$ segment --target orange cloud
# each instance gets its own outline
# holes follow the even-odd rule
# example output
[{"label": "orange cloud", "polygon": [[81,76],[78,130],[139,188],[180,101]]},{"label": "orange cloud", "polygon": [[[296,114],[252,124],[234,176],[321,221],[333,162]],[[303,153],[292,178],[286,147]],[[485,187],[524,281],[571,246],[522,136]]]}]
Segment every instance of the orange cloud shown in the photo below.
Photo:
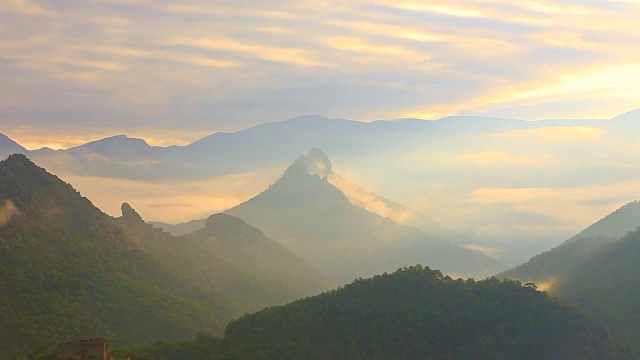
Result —
[{"label": "orange cloud", "polygon": [[498,151],[488,151],[488,152],[465,154],[460,155],[453,159],[452,163],[459,163],[468,162],[483,165],[498,163],[532,164],[539,163],[543,161],[533,159],[527,156],[518,156]]}]

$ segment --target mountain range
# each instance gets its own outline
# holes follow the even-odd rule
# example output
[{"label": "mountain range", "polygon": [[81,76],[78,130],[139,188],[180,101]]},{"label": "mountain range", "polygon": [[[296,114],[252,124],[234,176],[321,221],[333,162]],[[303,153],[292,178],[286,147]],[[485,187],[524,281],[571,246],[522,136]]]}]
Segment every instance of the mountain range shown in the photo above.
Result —
[{"label": "mountain range", "polygon": [[[602,209],[618,206],[626,199],[633,198],[631,184],[640,178],[640,168],[628,165],[635,157],[634,142],[638,134],[639,111],[633,111],[609,120],[552,120],[529,121],[481,117],[450,117],[434,121],[404,119],[366,123],[343,119],[330,119],[320,116],[303,116],[284,121],[264,124],[232,133],[216,133],[184,146],[152,147],[143,140],[119,135],[63,150],[40,149],[27,151],[10,139],[0,138],[0,155],[18,152],[27,154],[34,162],[73,184],[107,213],[116,216],[122,202],[134,203],[148,218],[173,223],[204,218],[213,213],[222,212],[256,195],[267,185],[273,183],[294,158],[314,147],[322,149],[339,165],[334,171],[334,186],[339,176],[382,196],[406,204],[467,238],[462,243],[481,242],[511,264],[556,245],[573,234],[588,221],[572,215],[578,212],[601,213]],[[533,189],[530,203],[521,204],[518,189]],[[207,196],[206,205],[190,205],[186,199],[196,199]],[[547,197],[553,198],[555,205],[544,207]],[[581,193],[562,190],[567,188],[585,190]]]},{"label": "mountain range", "polygon": [[[553,120],[531,121],[473,116],[447,117],[433,122],[416,119],[381,120],[368,123],[338,118],[330,119],[319,115],[298,117],[283,121],[263,124],[233,133],[216,133],[183,146],[151,146],[141,139],[118,135],[90,142],[84,145],[56,151],[46,148],[34,150],[27,150],[6,136],[0,139],[0,154],[5,156],[16,152],[28,155],[36,162],[53,170],[63,172],[69,171],[86,175],[159,180],[200,178],[210,176],[251,170],[269,164],[281,164],[312,147],[324,149],[339,157],[356,156],[363,153],[372,154],[407,148],[426,142],[437,142],[453,137],[507,132],[517,130],[587,126],[624,132],[639,115],[637,110],[609,120]],[[284,135],[287,141],[282,141]]]}]

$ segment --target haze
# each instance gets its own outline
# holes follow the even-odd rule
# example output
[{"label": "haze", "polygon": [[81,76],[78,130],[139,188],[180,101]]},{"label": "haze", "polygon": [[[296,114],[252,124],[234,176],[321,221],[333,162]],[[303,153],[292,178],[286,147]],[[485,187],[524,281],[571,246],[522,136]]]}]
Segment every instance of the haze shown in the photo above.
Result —
[{"label": "haze", "polygon": [[[237,133],[261,124],[279,122],[310,113],[328,117],[305,129],[312,135],[332,118],[353,119],[366,124],[382,118],[434,120],[454,115],[531,120],[531,127],[501,125],[489,130],[486,125],[497,120],[473,117],[440,133],[425,130],[417,137],[379,135],[366,146],[332,147],[338,137],[343,145],[366,137],[360,132],[341,128],[277,153],[272,160],[208,158],[211,162],[198,163],[202,174],[173,167],[157,168],[154,176],[140,174],[152,160],[93,156],[82,167],[67,157],[50,157],[40,163],[72,184],[106,212],[117,215],[121,202],[130,201],[147,219],[174,222],[201,218],[233,207],[266,189],[298,155],[318,146],[331,158],[337,175],[369,191],[422,212],[456,230],[481,239],[491,248],[521,248],[526,255],[556,244],[625,203],[638,199],[637,135],[634,124],[638,116],[632,111],[611,128],[612,118],[638,108],[640,65],[640,4],[636,1],[452,1],[447,3],[392,1],[204,1],[46,1],[6,0],[0,4],[0,131],[31,151],[45,147],[65,149],[118,134],[145,139],[152,146],[186,145],[217,132]],[[274,147],[295,137],[285,125],[282,132],[259,144]],[[592,121],[536,122],[546,119],[597,119]],[[409,132],[410,122],[391,121]],[[240,146],[259,146],[249,140]],[[226,169],[213,171],[214,163]]]}]

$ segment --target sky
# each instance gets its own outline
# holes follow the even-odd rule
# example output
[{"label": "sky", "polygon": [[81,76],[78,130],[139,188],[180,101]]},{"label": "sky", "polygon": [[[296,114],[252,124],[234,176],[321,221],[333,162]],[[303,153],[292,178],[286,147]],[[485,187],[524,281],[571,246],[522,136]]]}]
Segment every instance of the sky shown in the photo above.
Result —
[{"label": "sky", "polygon": [[548,118],[610,118],[636,108],[640,97],[640,0],[535,1],[453,0],[445,2],[393,0],[351,1],[295,0],[175,1],[153,0],[0,0],[0,131],[28,148],[64,148],[116,134],[140,137],[155,145],[185,144],[215,132],[240,130],[260,123],[278,121],[309,113],[366,121],[403,118],[435,119],[451,115],[486,115],[530,120]]}]

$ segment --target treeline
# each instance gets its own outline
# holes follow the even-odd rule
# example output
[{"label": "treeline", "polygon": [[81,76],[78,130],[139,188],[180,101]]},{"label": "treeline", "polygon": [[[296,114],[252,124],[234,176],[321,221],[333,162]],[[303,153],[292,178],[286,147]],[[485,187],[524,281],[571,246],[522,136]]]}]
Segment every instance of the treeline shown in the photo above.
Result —
[{"label": "treeline", "polygon": [[517,281],[490,279],[480,281],[453,279],[427,267],[415,266],[367,279],[359,279],[343,288],[281,306],[269,308],[251,315],[247,315],[229,324],[222,339],[202,334],[192,341],[172,342],[160,342],[145,348],[115,350],[114,354],[122,357],[131,355],[132,360],[194,359],[388,359],[615,359],[615,345],[607,331],[578,310],[531,287],[523,286]]}]

